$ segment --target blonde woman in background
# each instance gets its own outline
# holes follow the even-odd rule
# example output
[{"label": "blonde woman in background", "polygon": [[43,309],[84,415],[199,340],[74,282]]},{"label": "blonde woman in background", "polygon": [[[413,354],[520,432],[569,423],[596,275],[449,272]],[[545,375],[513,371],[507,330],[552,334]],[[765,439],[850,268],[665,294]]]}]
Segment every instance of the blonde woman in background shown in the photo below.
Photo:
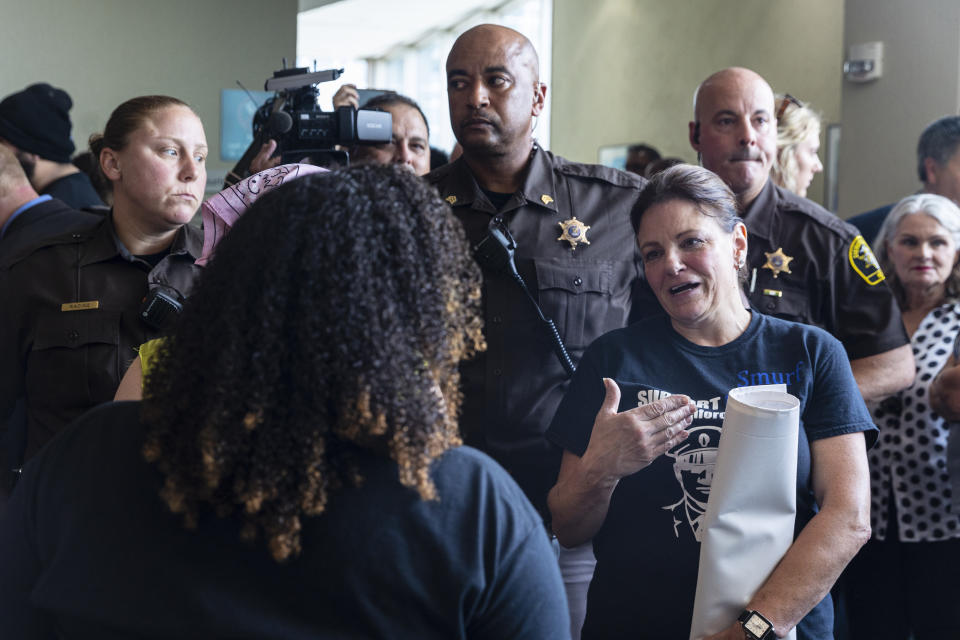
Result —
[{"label": "blonde woman in background", "polygon": [[777,159],[771,172],[774,182],[802,197],[806,197],[808,188],[815,174],[823,171],[823,166],[818,156],[820,141],[821,119],[818,113],[788,94],[776,96],[777,110]]}]

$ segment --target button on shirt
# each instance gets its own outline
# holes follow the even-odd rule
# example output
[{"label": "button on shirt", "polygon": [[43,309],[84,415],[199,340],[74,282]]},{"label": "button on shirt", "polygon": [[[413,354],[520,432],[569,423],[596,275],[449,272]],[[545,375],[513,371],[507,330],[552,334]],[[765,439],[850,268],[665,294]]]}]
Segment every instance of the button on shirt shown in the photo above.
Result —
[{"label": "button on shirt", "polygon": [[900,311],[892,293],[879,276],[879,268],[866,244],[854,228],[816,204],[768,182],[743,216],[748,232],[748,297],[753,308],[773,316],[821,327],[840,340],[851,360],[876,355],[904,345],[909,342],[902,324]]},{"label": "button on shirt", "polygon": [[[427,176],[463,223],[470,245],[476,245],[486,234],[492,218],[499,213],[517,241],[516,264],[529,289],[547,317],[553,319],[573,361],[577,362],[585,347],[604,332],[626,325],[640,271],[639,256],[628,215],[644,181],[636,176],[604,167],[571,162],[535,147],[524,182],[498,212],[476,182],[463,158],[437,170]],[[546,495],[556,480],[561,452],[542,437],[566,389],[568,379],[531,304],[515,281],[505,275],[485,271],[483,293],[487,351],[462,366],[463,405],[461,411],[461,428],[466,443],[490,454],[511,473],[537,508],[545,514]],[[561,240],[565,222],[574,219],[587,226],[585,243]]]},{"label": "button on shirt", "polygon": [[874,538],[887,541],[891,514],[890,497],[894,497],[899,539],[904,542],[928,542],[960,538],[960,514],[953,511],[950,471],[947,460],[949,426],[929,405],[929,389],[932,381],[947,362],[960,329],[960,304],[951,301],[928,313],[912,337],[912,345],[917,367],[915,380],[910,387],[869,407],[880,431],[878,442],[869,452],[872,496],[871,515]]},{"label": "button on shirt", "polygon": [[129,253],[114,233],[111,215],[89,230],[59,235],[33,251],[0,263],[0,297],[7,307],[0,317],[0,423],[5,419],[19,396],[26,397],[28,458],[64,426],[96,404],[112,400],[122,375],[136,355],[135,347],[160,334],[141,320],[138,312],[149,286],[164,285],[187,297],[200,268],[193,264],[202,251],[202,231],[187,224],[177,232],[168,254],[155,268]]}]

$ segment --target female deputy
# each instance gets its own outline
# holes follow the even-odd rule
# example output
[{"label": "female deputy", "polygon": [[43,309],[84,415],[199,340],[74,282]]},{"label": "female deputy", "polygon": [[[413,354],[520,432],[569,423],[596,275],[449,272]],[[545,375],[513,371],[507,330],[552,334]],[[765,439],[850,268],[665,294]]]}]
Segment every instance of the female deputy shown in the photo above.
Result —
[{"label": "female deputy", "polygon": [[[310,174],[328,170],[313,165],[296,163],[276,166],[256,173],[227,187],[204,202],[200,209],[203,222],[203,252],[196,264],[203,267],[213,257],[216,247],[233,225],[258,198],[288,181]],[[166,337],[160,337],[142,344],[138,349],[138,356],[127,369],[114,396],[115,401],[142,399],[142,387],[144,374],[161,350]]]},{"label": "female deputy", "polygon": [[872,495],[871,516],[873,536],[846,570],[851,638],[960,638],[960,579],[960,516],[951,506],[951,481],[958,470],[949,468],[947,451],[949,427],[938,404],[934,381],[942,369],[948,371],[957,367],[949,359],[960,329],[960,267],[960,209],[952,200],[933,194],[916,194],[900,201],[883,222],[876,244],[878,259],[901,306],[917,364],[916,378],[910,387],[870,407],[881,434],[869,457]]},{"label": "female deputy", "polygon": [[[588,347],[547,435],[565,450],[558,480],[549,496],[554,531],[563,545],[572,546],[593,539],[598,562],[588,598],[583,638],[665,638],[686,635],[690,628],[697,574],[701,522],[709,492],[727,394],[735,386],[782,382],[800,401],[801,426],[798,464],[796,540],[778,566],[746,606],[766,618],[780,637],[797,625],[803,638],[832,638],[832,609],[827,590],[868,536],[868,476],[863,432],[875,432],[840,343],[820,329],[773,318],[745,309],[738,276],[747,252],[747,231],[737,215],[733,193],[713,174],[699,167],[679,165],[656,175],[642,191],[632,215],[647,280],[666,313],[605,335]],[[745,630],[733,619],[729,628],[715,637],[743,639]]]},{"label": "female deputy", "polygon": [[298,178],[257,200],[218,247],[161,358],[147,374],[144,401],[103,405],[76,422],[27,466],[0,528],[0,618],[4,637],[31,638],[56,627],[64,636],[173,637],[568,638],[566,602],[554,555],[538,515],[506,473],[482,453],[458,445],[458,363],[482,347],[479,272],[470,255],[462,228],[433,190],[399,167],[367,167]]},{"label": "female deputy", "polygon": [[6,307],[0,328],[0,420],[6,417],[18,396],[26,396],[27,422],[26,458],[31,457],[65,425],[96,404],[111,400],[124,371],[136,354],[133,348],[165,331],[177,316],[176,308],[190,292],[202,246],[201,230],[187,224],[199,208],[205,187],[207,144],[201,120],[184,102],[168,96],[143,96],[126,101],[113,111],[102,135],[91,137],[91,148],[112,188],[114,205],[108,217],[87,232],[65,235],[0,267],[0,296]]},{"label": "female deputy", "polygon": [[775,183],[793,192],[802,197],[806,197],[807,190],[815,174],[822,171],[823,167],[818,155],[820,144],[821,120],[820,115],[788,94],[776,96],[779,106],[777,113],[777,159],[771,174]]}]

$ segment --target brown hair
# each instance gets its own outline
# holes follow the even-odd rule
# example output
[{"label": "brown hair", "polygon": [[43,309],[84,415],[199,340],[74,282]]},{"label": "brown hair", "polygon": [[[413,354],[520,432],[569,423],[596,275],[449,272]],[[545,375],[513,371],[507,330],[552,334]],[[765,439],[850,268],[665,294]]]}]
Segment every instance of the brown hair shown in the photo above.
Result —
[{"label": "brown hair", "polygon": [[686,164],[677,164],[653,176],[641,190],[638,198],[631,211],[631,221],[635,235],[638,231],[643,214],[654,205],[671,200],[683,200],[694,204],[702,214],[714,218],[724,231],[730,234],[741,220],[735,196],[729,188],[718,176],[704,168]]},{"label": "brown hair", "polygon": [[[651,178],[641,190],[638,198],[631,211],[631,221],[636,237],[644,213],[656,204],[676,200],[692,203],[701,214],[714,219],[720,228],[727,233],[733,233],[738,224],[742,223],[736,198],[732,191],[716,174],[702,167],[685,164],[678,164],[662,171]],[[747,272],[745,265],[741,264],[737,271],[741,286],[746,282]]]},{"label": "brown hair", "polygon": [[373,97],[360,107],[361,109],[374,110],[385,110],[389,107],[396,105],[405,105],[414,109],[418,112],[422,119],[429,135],[429,125],[426,117],[420,106],[412,99],[404,95],[391,92],[390,92]]},{"label": "brown hair", "polygon": [[150,95],[137,97],[126,101],[113,110],[102,133],[96,133],[91,135],[88,142],[90,150],[96,160],[98,168],[101,153],[103,149],[108,148],[119,151],[127,145],[131,133],[138,129],[147,118],[158,111],[171,106],[182,106],[194,111],[189,105],[174,97],[162,95]]}]

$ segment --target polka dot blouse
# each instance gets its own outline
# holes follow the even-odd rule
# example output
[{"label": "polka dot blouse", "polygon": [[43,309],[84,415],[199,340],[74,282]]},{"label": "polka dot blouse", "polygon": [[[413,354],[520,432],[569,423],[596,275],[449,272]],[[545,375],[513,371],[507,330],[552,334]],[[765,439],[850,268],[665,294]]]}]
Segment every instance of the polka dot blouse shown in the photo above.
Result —
[{"label": "polka dot blouse", "polygon": [[960,515],[952,511],[950,480],[947,468],[947,446],[948,426],[929,406],[928,393],[931,382],[947,361],[960,328],[960,303],[948,303],[932,311],[925,317],[912,337],[912,347],[917,367],[916,378],[910,387],[870,407],[875,421],[880,431],[877,443],[868,453],[870,465],[872,498],[871,515],[874,539],[885,540],[891,511],[890,498],[894,499],[900,541],[937,541],[960,537]]}]

